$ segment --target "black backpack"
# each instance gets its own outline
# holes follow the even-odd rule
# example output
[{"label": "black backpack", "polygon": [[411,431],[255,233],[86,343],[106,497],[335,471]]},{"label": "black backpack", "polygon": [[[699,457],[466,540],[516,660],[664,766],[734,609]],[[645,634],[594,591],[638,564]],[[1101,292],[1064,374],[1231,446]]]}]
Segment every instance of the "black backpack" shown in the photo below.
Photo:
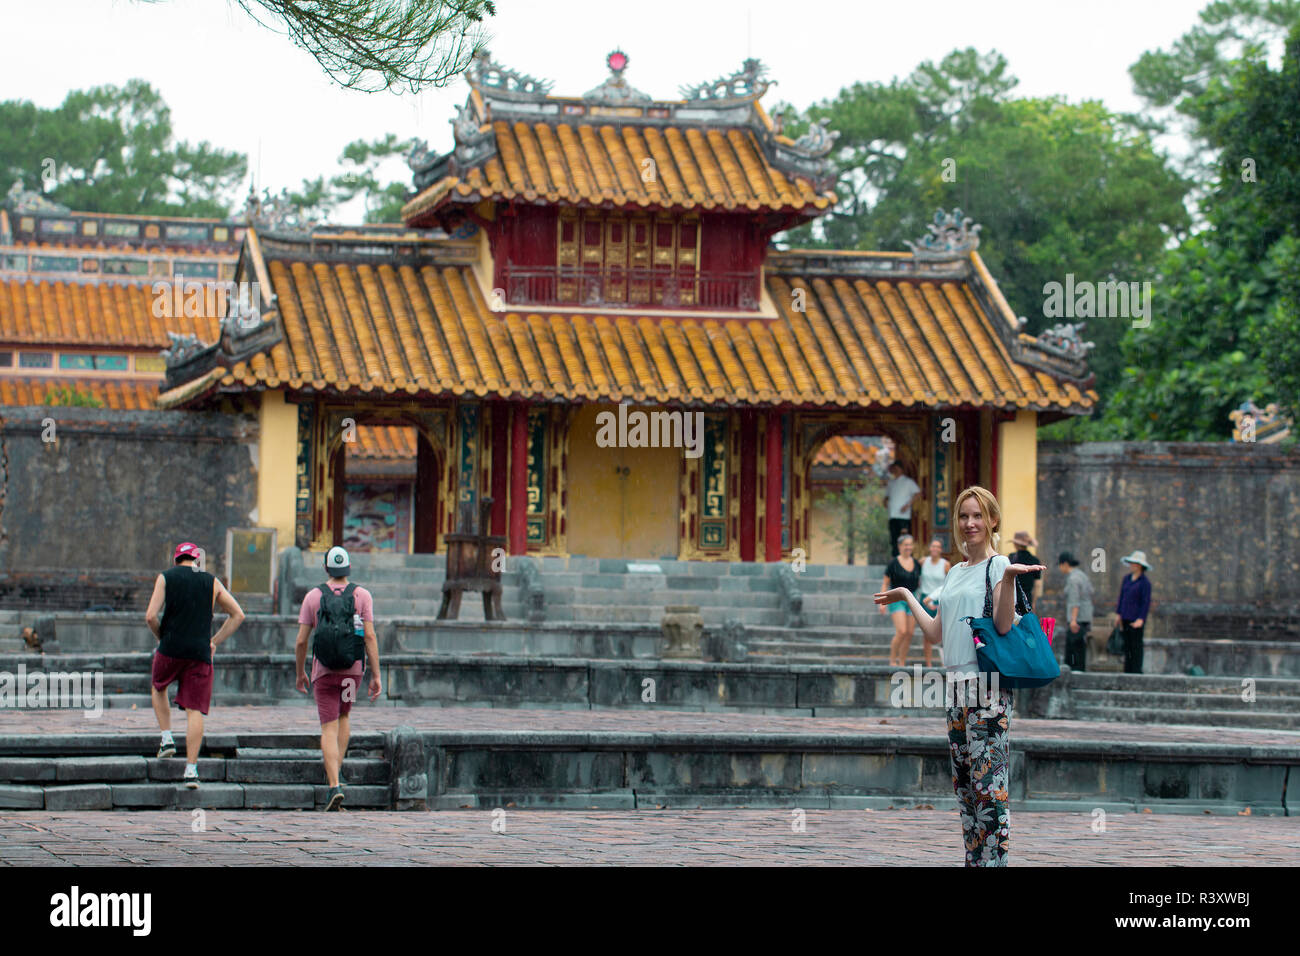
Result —
[{"label": "black backpack", "polygon": [[354,624],[355,602],[353,595],[357,584],[349,583],[343,592],[336,594],[325,584],[320,585],[321,599],[316,628],[313,633],[312,650],[314,657],[325,667],[332,670],[346,669],[365,656],[363,638],[355,634]]}]

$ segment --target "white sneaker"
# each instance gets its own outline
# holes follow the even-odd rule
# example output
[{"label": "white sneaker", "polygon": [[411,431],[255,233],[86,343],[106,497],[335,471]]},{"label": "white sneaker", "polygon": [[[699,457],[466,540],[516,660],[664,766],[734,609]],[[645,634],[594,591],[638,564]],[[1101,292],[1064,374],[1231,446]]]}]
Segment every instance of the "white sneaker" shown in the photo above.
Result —
[{"label": "white sneaker", "polygon": [[183,782],[188,789],[199,789],[199,778],[198,778],[196,765],[187,763],[183,777]]},{"label": "white sneaker", "polygon": [[157,756],[160,758],[165,758],[174,756],[176,751],[175,744],[172,736],[169,732],[161,735],[159,748]]}]

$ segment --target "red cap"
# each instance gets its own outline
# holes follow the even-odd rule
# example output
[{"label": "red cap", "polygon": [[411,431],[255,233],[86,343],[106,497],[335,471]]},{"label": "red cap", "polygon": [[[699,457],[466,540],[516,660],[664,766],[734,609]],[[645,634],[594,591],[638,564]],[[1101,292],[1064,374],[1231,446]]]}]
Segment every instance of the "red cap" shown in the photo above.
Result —
[{"label": "red cap", "polygon": [[201,554],[201,549],[195,544],[190,542],[186,542],[178,545],[175,550],[174,555],[174,563],[185,557],[189,557],[198,560]]}]

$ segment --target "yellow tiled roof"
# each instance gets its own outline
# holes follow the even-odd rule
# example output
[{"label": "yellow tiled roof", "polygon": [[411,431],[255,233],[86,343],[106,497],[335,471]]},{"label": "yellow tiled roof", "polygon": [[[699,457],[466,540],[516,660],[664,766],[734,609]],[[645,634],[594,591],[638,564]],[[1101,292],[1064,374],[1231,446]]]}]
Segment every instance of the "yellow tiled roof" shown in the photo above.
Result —
[{"label": "yellow tiled roof", "polygon": [[833,436],[822,445],[813,462],[817,465],[840,466],[865,466],[874,463],[878,449],[855,438],[844,436]]},{"label": "yellow tiled roof", "polygon": [[[201,388],[192,381],[162,396],[164,407],[185,403],[212,385],[227,390],[262,388],[314,389],[354,395],[444,394],[548,399],[833,406],[983,406],[1081,412],[1095,404],[1096,394],[1014,360],[994,323],[1010,323],[1004,302],[987,315],[967,279],[864,278],[861,274],[785,271],[780,256],[771,256],[766,276],[767,290],[778,311],[777,318],[639,315],[632,312],[490,311],[471,267],[271,258],[266,264],[285,333],[279,342],[228,368],[209,371]],[[797,289],[803,289],[804,310],[793,309]],[[869,258],[841,254],[837,263]]]},{"label": "yellow tiled roof", "polygon": [[348,455],[363,459],[387,460],[415,458],[417,453],[415,431],[413,427],[396,425],[359,425],[356,430],[356,442],[348,446]]},{"label": "yellow tiled roof", "polygon": [[154,409],[160,380],[86,379],[66,377],[34,377],[0,376],[0,405],[7,406],[45,405],[47,396],[66,389],[94,397],[106,408],[118,410]]},{"label": "yellow tiled roof", "polygon": [[197,335],[201,341],[214,342],[218,334],[216,293],[207,288],[208,302],[201,317],[155,317],[153,306],[154,298],[150,285],[36,280],[32,279],[0,280],[0,343],[43,345],[89,345],[164,349],[170,345],[167,331]]},{"label": "yellow tiled roof", "polygon": [[751,130],[744,128],[648,127],[495,120],[490,124],[497,150],[482,162],[430,185],[403,207],[402,216],[408,223],[446,201],[476,202],[482,199],[650,206],[667,209],[821,211],[836,201],[833,192],[819,193],[806,177],[788,176],[767,161]]}]

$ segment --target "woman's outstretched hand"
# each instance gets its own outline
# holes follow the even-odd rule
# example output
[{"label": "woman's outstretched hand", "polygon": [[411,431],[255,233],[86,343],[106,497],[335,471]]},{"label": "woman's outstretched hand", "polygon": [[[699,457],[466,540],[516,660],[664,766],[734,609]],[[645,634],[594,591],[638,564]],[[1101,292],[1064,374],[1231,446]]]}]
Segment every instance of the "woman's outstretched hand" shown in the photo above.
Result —
[{"label": "woman's outstretched hand", "polygon": [[873,599],[875,603],[882,606],[882,610],[884,610],[884,605],[900,601],[906,601],[907,589],[900,587],[875,594]]},{"label": "woman's outstretched hand", "polygon": [[1004,579],[1009,579],[1019,575],[1036,571],[1043,571],[1047,570],[1045,565],[1040,565],[1010,564],[1004,571]]}]

